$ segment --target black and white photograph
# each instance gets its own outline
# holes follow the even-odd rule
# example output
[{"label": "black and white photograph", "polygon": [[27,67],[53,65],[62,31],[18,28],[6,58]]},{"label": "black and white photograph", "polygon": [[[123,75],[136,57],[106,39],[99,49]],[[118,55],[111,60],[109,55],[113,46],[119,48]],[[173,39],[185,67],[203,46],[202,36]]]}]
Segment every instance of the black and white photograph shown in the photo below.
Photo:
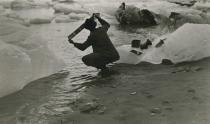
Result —
[{"label": "black and white photograph", "polygon": [[0,124],[210,124],[210,0],[0,0]]}]

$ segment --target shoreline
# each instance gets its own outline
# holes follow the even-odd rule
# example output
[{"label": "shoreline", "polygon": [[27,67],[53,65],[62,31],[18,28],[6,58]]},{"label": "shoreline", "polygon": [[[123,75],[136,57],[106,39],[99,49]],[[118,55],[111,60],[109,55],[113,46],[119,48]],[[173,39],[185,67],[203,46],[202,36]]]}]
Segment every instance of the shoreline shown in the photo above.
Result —
[{"label": "shoreline", "polygon": [[[1,112],[8,114],[2,116],[0,122],[5,123],[14,123],[18,122],[23,123],[32,121],[34,119],[40,119],[35,116],[49,116],[52,120],[45,120],[51,124],[119,124],[143,124],[147,123],[152,124],[160,124],[164,123],[169,124],[190,124],[194,123],[207,124],[210,122],[209,116],[210,96],[209,90],[210,84],[210,58],[205,59],[193,62],[182,63],[175,65],[157,65],[146,63],[141,63],[137,65],[121,64],[116,64],[111,68],[119,73],[106,78],[101,78],[93,77],[92,81],[88,81],[78,85],[73,86],[72,90],[64,91],[67,97],[59,97],[59,93],[54,93],[56,88],[55,87],[65,82],[68,77],[68,73],[59,73],[31,82],[22,90],[4,97],[0,101],[0,106]],[[60,99],[55,99],[55,104],[63,105],[64,101],[66,110],[58,110],[54,109],[55,106],[53,102],[52,105],[46,106],[45,103],[50,103],[55,94]],[[39,109],[47,109],[43,113],[39,113]],[[76,89],[79,85],[81,88]],[[35,113],[31,113],[32,109]],[[72,82],[67,82],[71,85]]]},{"label": "shoreline", "polygon": [[62,124],[103,124],[107,123],[112,124],[154,124],[190,124],[194,123],[207,124],[210,122],[209,116],[210,96],[209,90],[210,82],[210,67],[209,65],[210,59],[208,58],[203,60],[194,62],[177,64],[178,65],[154,65],[146,63],[142,63],[137,65],[132,65],[120,64],[113,67],[114,70],[118,70],[119,74],[103,79],[99,79],[98,81],[86,83],[86,88],[83,96],[70,104],[74,112],[67,114],[62,120]]}]

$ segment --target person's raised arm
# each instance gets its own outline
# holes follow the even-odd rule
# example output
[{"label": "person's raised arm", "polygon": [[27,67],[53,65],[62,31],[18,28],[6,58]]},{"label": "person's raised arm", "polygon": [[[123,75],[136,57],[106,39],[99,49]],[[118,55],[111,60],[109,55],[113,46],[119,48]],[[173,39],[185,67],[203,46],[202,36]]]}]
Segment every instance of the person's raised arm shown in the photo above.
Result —
[{"label": "person's raised arm", "polygon": [[82,51],[83,51],[88,48],[91,44],[91,41],[89,37],[88,38],[84,43],[75,43],[73,40],[69,39],[69,43],[73,44],[76,48]]}]

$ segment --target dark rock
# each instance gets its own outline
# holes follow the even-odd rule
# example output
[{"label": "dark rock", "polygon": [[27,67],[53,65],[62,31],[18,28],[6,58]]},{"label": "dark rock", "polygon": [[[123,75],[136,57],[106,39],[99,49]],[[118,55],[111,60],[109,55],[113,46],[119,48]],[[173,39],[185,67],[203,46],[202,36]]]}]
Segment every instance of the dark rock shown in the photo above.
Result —
[{"label": "dark rock", "polygon": [[136,54],[137,55],[141,55],[143,53],[135,50],[131,50],[130,52]]},{"label": "dark rock", "polygon": [[145,43],[140,45],[140,48],[143,49],[148,49],[148,47],[152,45],[152,44],[151,40],[147,39],[147,41]]},{"label": "dark rock", "polygon": [[116,15],[116,18],[119,22],[120,24],[125,25],[136,25],[145,26],[143,27],[148,26],[152,26],[157,25],[156,20],[155,22],[155,17],[153,13],[146,9],[142,9],[142,10],[134,6],[129,6],[124,4],[126,3],[122,3],[116,12],[115,17]]},{"label": "dark rock", "polygon": [[170,17],[169,15],[169,19],[173,19],[176,20],[181,19],[180,14],[180,13],[175,12],[171,12]]},{"label": "dark rock", "polygon": [[131,47],[135,48],[139,48],[140,46],[141,40],[132,40],[131,43]]},{"label": "dark rock", "polygon": [[173,65],[174,64],[171,60],[167,59],[162,59],[162,63],[160,64],[167,65]]},{"label": "dark rock", "polygon": [[166,37],[165,39],[161,39],[155,46],[157,48],[161,47],[164,43],[164,40],[166,40]]},{"label": "dark rock", "polygon": [[141,21],[142,25],[149,26],[157,25],[157,23],[156,23],[154,15],[148,10],[146,9],[144,9],[138,12],[140,12],[140,17],[141,17],[143,21],[142,22]]}]

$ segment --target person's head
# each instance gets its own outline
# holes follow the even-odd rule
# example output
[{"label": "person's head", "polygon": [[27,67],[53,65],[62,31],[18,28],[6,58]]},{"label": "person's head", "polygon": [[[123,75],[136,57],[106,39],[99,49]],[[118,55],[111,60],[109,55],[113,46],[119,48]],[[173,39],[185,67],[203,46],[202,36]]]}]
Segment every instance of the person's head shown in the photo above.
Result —
[{"label": "person's head", "polygon": [[93,31],[96,27],[97,23],[93,20],[95,19],[89,18],[91,19],[86,19],[86,20],[84,24],[85,29],[87,29],[91,31]]},{"label": "person's head", "polygon": [[121,2],[120,8],[123,10],[125,10],[125,2],[123,2],[122,4]]}]

